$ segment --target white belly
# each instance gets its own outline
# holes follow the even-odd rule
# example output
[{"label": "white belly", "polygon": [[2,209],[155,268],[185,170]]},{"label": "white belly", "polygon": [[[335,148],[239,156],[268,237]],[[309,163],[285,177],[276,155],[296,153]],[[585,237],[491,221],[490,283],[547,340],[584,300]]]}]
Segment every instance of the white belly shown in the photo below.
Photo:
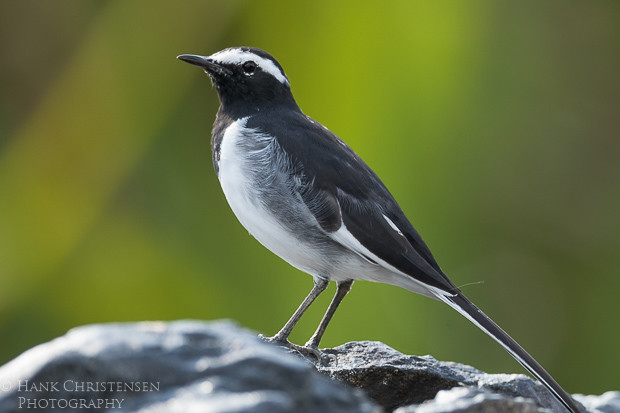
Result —
[{"label": "white belly", "polygon": [[[245,127],[248,118],[243,118],[236,121],[227,128],[221,142],[218,169],[218,176],[225,196],[232,210],[241,223],[261,244],[293,266],[313,276],[340,281],[348,279],[358,279],[381,282],[396,285],[427,296],[434,297],[426,286],[403,274],[364,248],[343,226],[337,231],[330,234],[324,233],[301,199],[295,194],[290,194],[289,202],[283,207],[295,211],[287,218],[300,225],[291,225],[283,222],[281,214],[277,217],[267,208],[261,198],[262,185],[272,186],[266,190],[281,191],[288,184],[264,178],[278,166],[268,163],[270,167],[256,168],[268,160],[274,162],[273,154],[275,139],[267,135],[258,135],[253,131]],[[315,236],[314,241],[305,241],[299,233],[311,233]],[[248,133],[259,143],[256,147],[248,147]],[[364,255],[372,257],[376,263],[371,263]],[[292,227],[297,229],[297,237]]]},{"label": "white belly", "polygon": [[[245,128],[247,118],[243,118],[236,121],[226,129],[220,148],[219,171],[219,180],[227,201],[239,221],[259,242],[271,251],[295,267],[314,276],[326,277],[328,274],[321,274],[321,266],[324,258],[308,244],[302,242],[269,211],[257,196],[257,191],[254,187],[255,178],[250,168],[244,168],[248,161],[248,155],[239,144],[239,139],[243,133],[247,133],[251,130]],[[265,141],[274,139],[263,134]],[[256,157],[259,152],[255,152],[252,156]]]}]

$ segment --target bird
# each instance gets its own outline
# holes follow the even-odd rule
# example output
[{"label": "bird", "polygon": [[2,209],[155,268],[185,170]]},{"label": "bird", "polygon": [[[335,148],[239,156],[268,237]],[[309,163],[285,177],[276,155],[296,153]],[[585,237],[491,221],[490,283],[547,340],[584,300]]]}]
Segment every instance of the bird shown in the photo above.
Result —
[{"label": "bird", "polygon": [[303,113],[292,94],[289,80],[279,62],[269,53],[254,47],[230,47],[209,55],[183,54],[176,57],[182,61],[200,67],[208,76],[217,93],[220,104],[212,129],[211,144],[213,165],[228,204],[239,221],[261,244],[288,263],[313,277],[313,287],[299,307],[281,329],[267,341],[288,344],[289,335],[306,310],[333,280],[337,284],[336,292],[315,332],[303,348],[318,353],[321,339],[334,313],[356,280],[373,281],[397,286],[445,303],[469,320],[496,341],[528,371],[545,385],[570,412],[579,412],[580,408],[572,398],[535,359],[489,317],[470,301],[444,273],[427,246],[380,178],[345,142],[320,123]]}]

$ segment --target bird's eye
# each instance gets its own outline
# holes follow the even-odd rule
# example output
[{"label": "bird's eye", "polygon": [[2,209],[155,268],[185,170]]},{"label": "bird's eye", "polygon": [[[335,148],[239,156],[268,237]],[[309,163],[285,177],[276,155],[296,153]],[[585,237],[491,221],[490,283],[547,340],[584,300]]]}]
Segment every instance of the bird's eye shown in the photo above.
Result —
[{"label": "bird's eye", "polygon": [[253,61],[246,61],[242,66],[243,69],[246,74],[251,74],[256,70],[257,66],[257,64]]}]

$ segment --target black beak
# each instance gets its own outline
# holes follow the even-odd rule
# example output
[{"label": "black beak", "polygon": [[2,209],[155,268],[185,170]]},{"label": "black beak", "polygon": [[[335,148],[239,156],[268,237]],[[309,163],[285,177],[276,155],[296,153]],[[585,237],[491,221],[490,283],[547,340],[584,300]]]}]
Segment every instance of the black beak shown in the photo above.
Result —
[{"label": "black beak", "polygon": [[204,56],[189,54],[178,55],[177,58],[178,59],[191,64],[198,66],[204,69],[208,74],[215,75],[219,74],[230,75],[233,73],[228,69],[209,58]]}]

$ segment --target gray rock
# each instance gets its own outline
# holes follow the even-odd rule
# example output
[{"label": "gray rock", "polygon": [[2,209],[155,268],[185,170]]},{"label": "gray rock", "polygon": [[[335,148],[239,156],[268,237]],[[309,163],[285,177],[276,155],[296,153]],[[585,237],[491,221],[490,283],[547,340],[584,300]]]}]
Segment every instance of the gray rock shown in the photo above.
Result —
[{"label": "gray rock", "polygon": [[[543,386],[523,375],[487,374],[468,366],[449,362],[440,362],[429,356],[406,356],[380,342],[354,342],[323,351],[332,359],[330,364],[316,366],[314,357],[299,358],[286,353],[294,352],[260,341],[254,334],[227,322],[178,321],[174,322],[93,325],[74,329],[63,336],[29,350],[0,368],[0,413],[19,412],[35,407],[40,411],[103,411],[107,409],[124,412],[360,412],[396,411],[400,413],[476,412],[481,413],[507,412],[511,413],[562,412],[563,408]],[[599,396],[574,396],[593,413],[620,412],[620,392],[609,392]]]},{"label": "gray rock", "polygon": [[488,374],[469,366],[452,362],[439,362],[431,356],[413,356],[405,355],[379,342],[352,342],[326,351],[336,357],[336,364],[317,368],[332,378],[347,382],[356,387],[361,388],[372,398],[388,410],[411,404],[417,404],[433,399],[439,390],[445,390],[459,386],[467,386],[486,390],[491,393],[499,393],[508,398],[520,397],[533,400],[537,406],[556,412],[565,412],[563,405],[541,384],[522,374]]},{"label": "gray rock", "polygon": [[493,413],[497,412],[510,413],[537,413],[544,410],[539,409],[532,400],[519,397],[514,398],[471,387],[455,387],[449,390],[441,390],[434,399],[419,405],[412,405],[398,409],[393,413]]},{"label": "gray rock", "polygon": [[64,336],[31,349],[0,368],[0,412],[18,412],[36,408],[42,411],[103,411],[109,408],[125,412],[380,412],[379,408],[358,390],[333,381],[318,373],[307,363],[257,339],[255,335],[226,322],[207,323],[188,321],[169,323],[150,323],[94,325],[73,329]]},{"label": "gray rock", "polygon": [[599,396],[576,394],[574,396],[575,400],[581,403],[586,407],[588,412],[595,413],[620,413],[620,391],[609,391]]}]

